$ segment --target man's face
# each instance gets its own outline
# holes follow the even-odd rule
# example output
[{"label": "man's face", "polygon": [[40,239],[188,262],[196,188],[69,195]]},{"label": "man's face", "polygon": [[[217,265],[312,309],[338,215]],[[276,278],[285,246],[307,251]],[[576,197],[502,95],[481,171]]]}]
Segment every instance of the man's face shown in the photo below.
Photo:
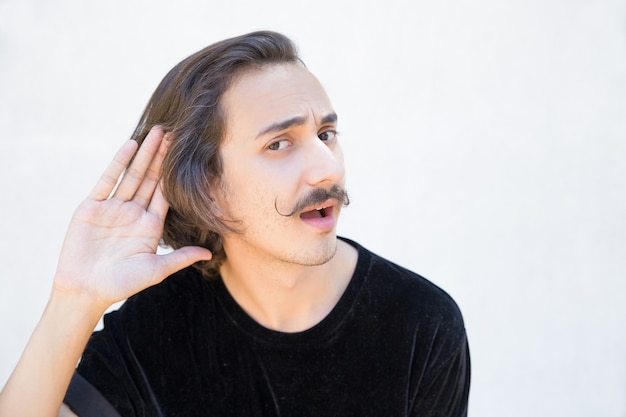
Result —
[{"label": "man's face", "polygon": [[226,253],[242,250],[263,258],[301,265],[319,265],[331,259],[336,250],[336,223],[343,202],[321,192],[344,187],[344,166],[342,153],[336,137],[336,115],[325,92],[317,80],[308,70],[297,64],[267,65],[244,73],[224,95],[221,104],[226,118],[226,137],[221,149],[224,168],[221,191],[216,198],[230,218],[242,222],[237,226],[241,233],[230,233],[224,236]]}]

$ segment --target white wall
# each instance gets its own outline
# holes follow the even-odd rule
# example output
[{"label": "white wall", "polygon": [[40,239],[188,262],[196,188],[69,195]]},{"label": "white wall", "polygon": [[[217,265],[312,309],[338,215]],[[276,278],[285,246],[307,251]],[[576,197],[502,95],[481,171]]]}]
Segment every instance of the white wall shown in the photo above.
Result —
[{"label": "white wall", "polygon": [[7,379],[45,304],[66,224],[75,206],[89,190],[115,149],[128,137],[152,90],[170,67],[195,50],[225,37],[263,28],[283,31],[296,40],[309,67],[324,83],[338,111],[353,203],[345,212],[340,232],[432,279],[455,297],[464,312],[473,356],[472,416],[626,416],[626,125],[626,1],[618,0],[339,1],[323,0],[300,2],[283,0],[87,2],[76,0],[1,0],[0,5],[0,258],[4,266],[0,276],[0,385]]}]

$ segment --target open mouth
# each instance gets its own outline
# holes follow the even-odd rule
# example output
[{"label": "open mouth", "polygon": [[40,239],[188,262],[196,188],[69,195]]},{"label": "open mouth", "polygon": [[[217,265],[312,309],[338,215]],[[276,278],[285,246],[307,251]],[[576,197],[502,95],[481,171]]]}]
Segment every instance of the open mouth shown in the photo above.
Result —
[{"label": "open mouth", "polygon": [[308,211],[302,213],[300,216],[303,219],[308,219],[323,218],[327,217],[330,213],[330,211],[329,213],[330,207],[323,207],[325,208],[321,208]]}]

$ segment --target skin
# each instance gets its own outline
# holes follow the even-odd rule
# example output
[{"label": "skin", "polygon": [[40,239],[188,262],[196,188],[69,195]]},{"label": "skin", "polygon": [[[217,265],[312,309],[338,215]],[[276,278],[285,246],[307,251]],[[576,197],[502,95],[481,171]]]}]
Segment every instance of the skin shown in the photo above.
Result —
[{"label": "skin", "polygon": [[[339,202],[331,200],[322,203],[329,215],[324,220],[305,220],[297,213],[290,217],[280,216],[275,207],[287,212],[298,199],[317,188],[327,189],[344,183],[343,158],[335,136],[336,122],[326,117],[333,112],[327,96],[315,78],[304,68],[292,64],[270,66],[244,74],[227,92],[222,101],[227,119],[227,136],[222,152],[225,169],[221,191],[215,197],[231,217],[240,221],[240,232],[223,236],[227,258],[221,269],[224,281],[232,295],[249,314],[265,326],[284,331],[300,331],[315,325],[330,312],[348,284],[356,263],[356,250],[336,238],[336,222],[340,209]],[[128,142],[121,148],[88,197],[77,209],[72,219],[62,248],[49,302],[14,371],[0,395],[0,416],[74,416],[62,402],[75,366],[97,321],[109,306],[161,281],[173,273],[198,261],[211,259],[210,251],[199,247],[186,247],[165,255],[156,255],[168,206],[159,186],[158,177],[168,141],[163,131],[155,126],[138,151],[136,142]],[[270,126],[298,117],[301,123],[292,124],[279,131],[260,133]],[[136,156],[127,172],[122,174],[136,152]]]},{"label": "skin", "polygon": [[[356,251],[349,245],[336,239],[336,227],[341,205],[336,199],[315,206],[329,206],[324,224],[302,220],[299,212],[287,218],[276,211],[289,212],[296,202],[316,188],[327,189],[334,185],[345,186],[345,173],[343,155],[337,139],[335,112],[322,86],[308,70],[297,64],[270,65],[245,74],[227,91],[222,100],[227,126],[226,140],[221,150],[224,163],[223,190],[216,198],[233,219],[241,220],[240,233],[224,235],[224,246],[227,256],[220,272],[228,289],[241,306],[258,322],[272,329],[292,332],[304,330],[314,325],[329,313],[348,284],[356,263]],[[285,121],[293,122],[267,132],[267,128]],[[307,207],[302,211],[309,211],[314,207]]]}]

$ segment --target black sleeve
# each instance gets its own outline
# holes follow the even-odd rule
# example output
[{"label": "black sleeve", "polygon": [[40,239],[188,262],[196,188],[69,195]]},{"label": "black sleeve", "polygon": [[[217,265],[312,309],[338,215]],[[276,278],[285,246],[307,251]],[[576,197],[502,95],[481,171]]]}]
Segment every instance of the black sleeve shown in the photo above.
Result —
[{"label": "black sleeve", "polygon": [[80,417],[120,417],[120,415],[106,399],[101,395],[99,391],[79,374],[75,371],[64,399],[65,404],[76,414]]},{"label": "black sleeve", "polygon": [[[105,316],[105,328],[92,334],[71,382],[64,401],[79,417],[121,416],[128,417],[145,417],[158,415],[153,408],[154,404],[151,400],[150,384],[143,376],[142,367],[134,354],[133,342],[128,334],[127,324],[128,320],[122,318],[125,314],[115,311]],[[109,415],[100,410],[110,410]]]},{"label": "black sleeve", "polygon": [[198,281],[190,291],[188,281],[182,273],[174,277],[170,277],[159,285],[151,287],[130,298],[117,310],[104,315],[104,328],[92,334],[83,353],[65,399],[65,403],[81,417],[109,416],[100,412],[100,404],[106,404],[121,417],[158,417],[166,414],[163,410],[172,386],[182,386],[187,382],[190,357],[188,353],[192,342],[193,327],[186,324],[194,322],[194,299],[199,291],[194,291],[203,281]]},{"label": "black sleeve", "polygon": [[410,416],[419,417],[466,417],[467,413],[470,382],[470,360],[469,349],[466,336],[453,355],[426,375],[420,387],[420,394],[413,405]]}]

